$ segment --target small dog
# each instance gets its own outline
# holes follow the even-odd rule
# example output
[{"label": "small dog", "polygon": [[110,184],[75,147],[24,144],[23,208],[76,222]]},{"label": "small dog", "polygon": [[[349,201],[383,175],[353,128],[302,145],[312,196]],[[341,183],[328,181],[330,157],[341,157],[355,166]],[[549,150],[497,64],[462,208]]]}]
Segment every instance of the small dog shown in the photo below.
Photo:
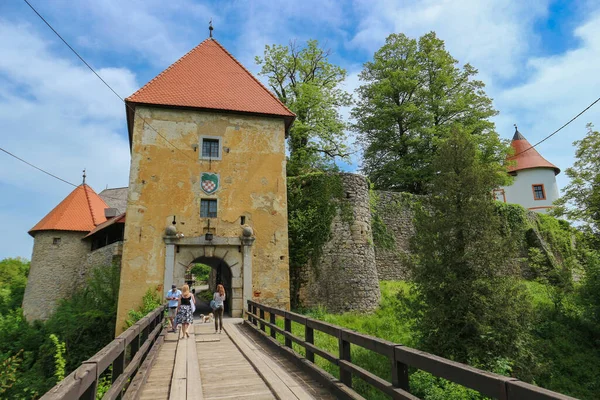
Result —
[{"label": "small dog", "polygon": [[199,315],[200,323],[209,323],[214,321],[214,317],[213,313],[209,313],[208,315],[201,314]]}]

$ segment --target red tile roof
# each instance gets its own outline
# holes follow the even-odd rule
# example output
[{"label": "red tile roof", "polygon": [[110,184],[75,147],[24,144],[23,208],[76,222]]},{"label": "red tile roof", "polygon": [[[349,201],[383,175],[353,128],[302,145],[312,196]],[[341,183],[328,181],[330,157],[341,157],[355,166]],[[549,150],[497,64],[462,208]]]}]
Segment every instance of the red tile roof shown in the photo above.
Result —
[{"label": "red tile roof", "polygon": [[33,236],[33,232],[45,230],[81,231],[86,232],[93,230],[96,226],[105,222],[104,209],[109,207],[92,188],[84,183],[76,188],[60,203],[28,232]]},{"label": "red tile roof", "polygon": [[514,150],[514,155],[508,158],[509,161],[516,161],[513,166],[509,166],[509,172],[512,172],[526,169],[537,168],[549,168],[554,169],[555,173],[556,174],[560,173],[560,169],[545,159],[538,153],[518,130],[516,130],[511,145]]},{"label": "red tile roof", "polygon": [[130,103],[137,103],[244,112],[281,116],[291,120],[295,115],[230,54],[223,46],[213,39],[207,39],[201,43],[165,70],[132,95],[125,100]]}]

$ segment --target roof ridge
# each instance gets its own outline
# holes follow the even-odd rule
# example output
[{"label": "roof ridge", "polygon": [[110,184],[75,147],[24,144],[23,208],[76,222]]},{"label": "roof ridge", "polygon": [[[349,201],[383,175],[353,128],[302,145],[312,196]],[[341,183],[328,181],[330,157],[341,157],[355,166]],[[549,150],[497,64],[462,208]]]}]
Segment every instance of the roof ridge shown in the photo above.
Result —
[{"label": "roof ridge", "polygon": [[206,39],[200,43],[174,62],[168,67],[148,82],[134,93],[126,98],[124,100],[128,101],[132,98],[138,94],[142,92],[152,83],[162,76],[176,65],[179,63],[198,48],[211,39]]},{"label": "roof ridge", "polygon": [[[212,40],[232,59],[256,82],[258,83],[260,87],[264,90],[271,96],[281,105],[295,117],[295,113],[290,110],[280,99],[276,96],[264,85],[241,63],[223,46],[214,38],[204,40]],[[201,44],[205,42],[203,41]]]},{"label": "roof ridge", "polygon": [[91,204],[90,198],[88,193],[88,189],[92,191],[104,204],[106,207],[104,208],[108,208],[108,206],[104,200],[97,194],[93,190],[93,189],[86,184],[82,184],[85,193],[86,199],[88,206],[92,219],[92,223],[97,226],[99,224],[95,215],[94,210]]}]

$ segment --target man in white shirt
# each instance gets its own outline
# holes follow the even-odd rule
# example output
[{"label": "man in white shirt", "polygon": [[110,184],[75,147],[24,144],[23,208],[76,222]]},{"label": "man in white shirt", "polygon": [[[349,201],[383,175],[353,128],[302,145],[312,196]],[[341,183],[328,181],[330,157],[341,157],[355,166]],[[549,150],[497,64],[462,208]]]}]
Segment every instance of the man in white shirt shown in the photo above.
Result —
[{"label": "man in white shirt", "polygon": [[174,283],[171,290],[167,292],[166,298],[168,301],[168,317],[170,324],[172,332],[175,332],[176,328],[176,320],[175,320],[179,299],[183,293],[177,289]]}]

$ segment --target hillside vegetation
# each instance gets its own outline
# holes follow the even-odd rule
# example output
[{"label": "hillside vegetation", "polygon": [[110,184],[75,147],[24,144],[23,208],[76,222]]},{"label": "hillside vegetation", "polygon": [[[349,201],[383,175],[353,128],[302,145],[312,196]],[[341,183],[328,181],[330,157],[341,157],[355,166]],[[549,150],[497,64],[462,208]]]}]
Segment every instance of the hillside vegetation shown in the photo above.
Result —
[{"label": "hillside vegetation", "polygon": [[[117,302],[120,276],[120,268],[115,265],[94,268],[87,282],[83,287],[75,291],[70,298],[62,300],[51,318],[44,322],[28,323],[23,316],[21,305],[29,267],[29,261],[9,258],[0,261],[0,399],[37,399],[113,339],[115,331]],[[143,307],[139,310],[130,312],[130,325],[159,305],[159,300],[150,292],[144,298]],[[99,395],[105,392],[107,381],[101,380]]]},{"label": "hillside vegetation", "polygon": [[[575,295],[565,300],[571,310],[570,314],[561,313],[553,303],[552,290],[547,284],[533,281],[522,281],[533,306],[534,321],[532,325],[530,346],[526,350],[532,357],[526,368],[531,368],[527,374],[516,373],[520,367],[508,361],[498,365],[492,372],[515,377],[555,391],[583,399],[596,399],[600,389],[600,349],[597,337],[586,322],[577,317],[584,310]],[[420,347],[406,301],[410,296],[411,283],[401,281],[381,281],[382,300],[379,308],[372,314],[357,313],[329,314],[324,308],[302,311],[308,316],[363,333],[415,348]],[[428,400],[457,399],[479,399],[484,397],[471,390],[421,371],[411,370],[410,375],[411,393]],[[352,361],[385,379],[391,380],[390,364],[388,360],[374,353],[353,347]],[[331,336],[317,333],[315,337],[315,344],[335,355],[338,351],[338,341]],[[369,399],[387,399],[388,397],[355,378],[353,383],[358,392]],[[330,373],[339,376],[339,369],[317,356],[316,362]],[[303,337],[304,332],[301,326],[293,324],[294,334]],[[294,345],[295,350],[303,353],[302,349]]]}]

